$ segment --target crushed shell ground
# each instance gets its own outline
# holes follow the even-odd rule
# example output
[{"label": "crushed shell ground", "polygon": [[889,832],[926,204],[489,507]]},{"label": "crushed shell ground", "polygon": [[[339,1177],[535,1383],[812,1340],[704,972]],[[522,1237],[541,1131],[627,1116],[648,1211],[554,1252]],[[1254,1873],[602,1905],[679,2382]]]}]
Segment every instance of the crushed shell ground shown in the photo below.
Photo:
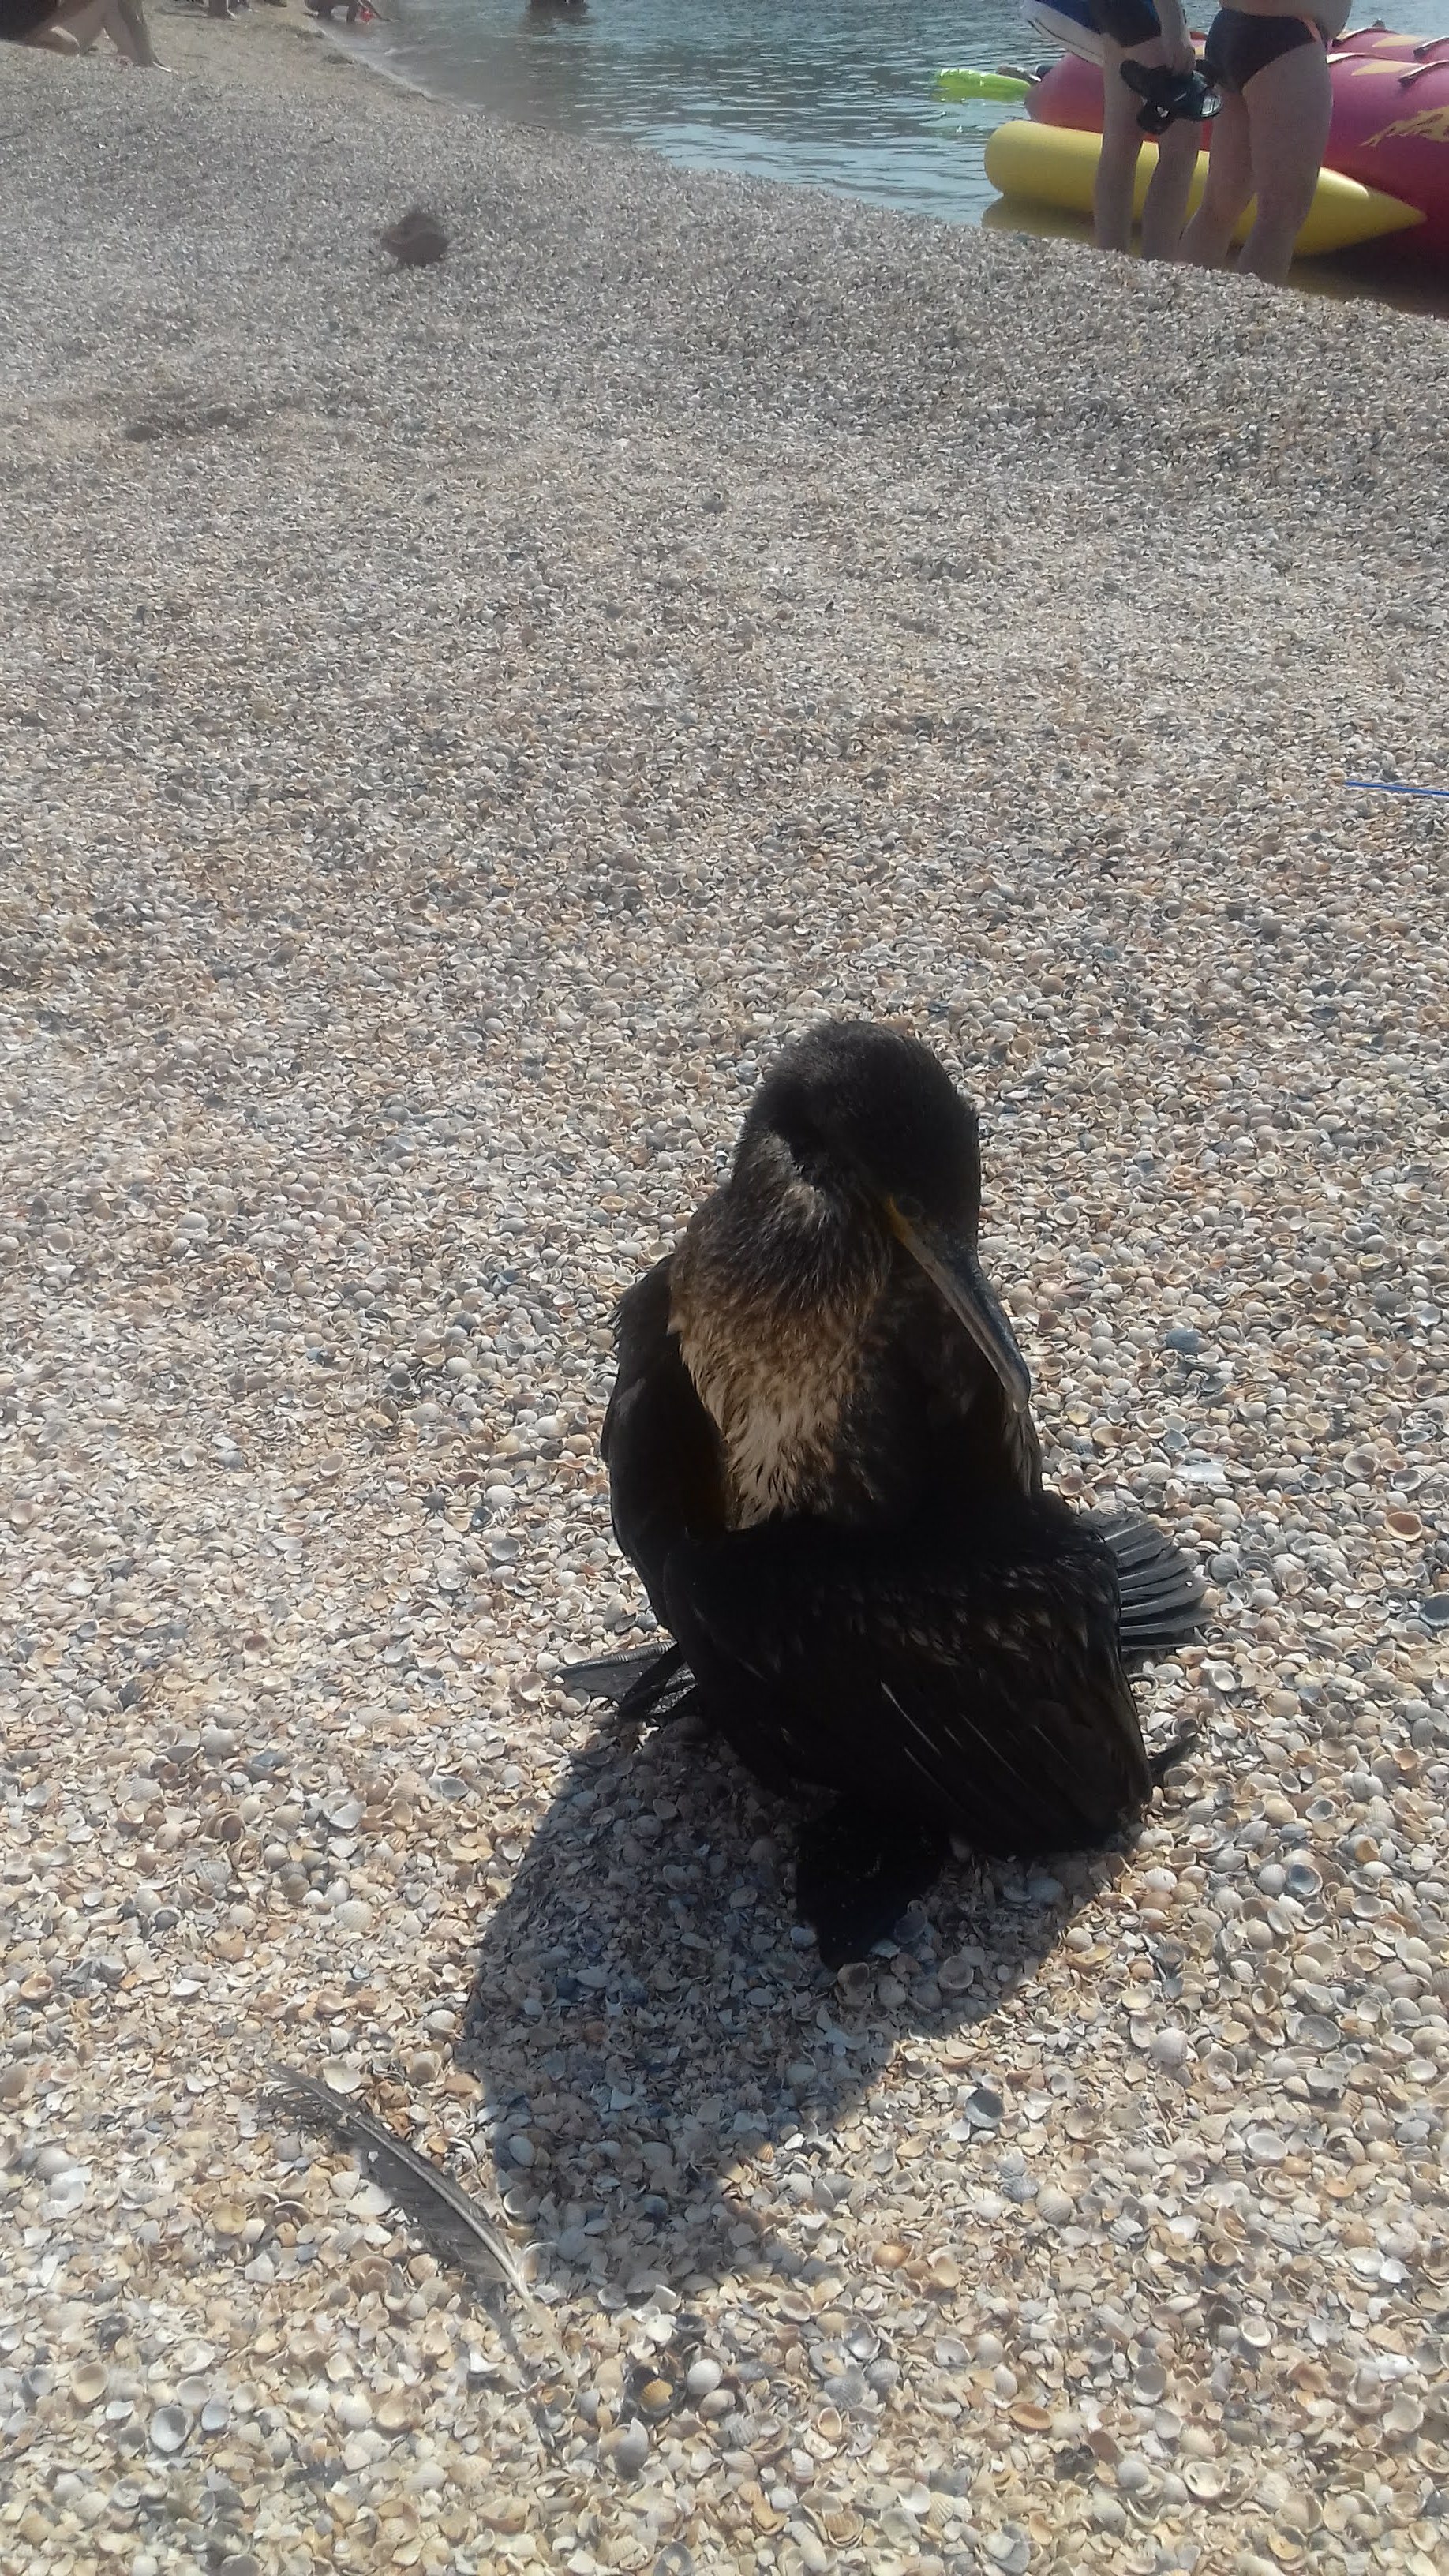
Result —
[{"label": "crushed shell ground", "polygon": [[[1105,2576],[1442,2576],[1449,2559],[1449,2237],[1441,2186],[1449,2087],[1449,1547],[1444,1526],[1444,807],[1345,788],[1345,773],[1446,784],[1443,326],[907,221],[455,117],[369,83],[265,12],[231,29],[160,15],[171,79],[5,50],[6,426],[0,739],[4,1502],[0,2405],[3,2576],[397,2569]],[[1028,1877],[961,1864],[883,1954],[832,1981],[791,1918],[788,1816],[697,1740],[631,1741],[559,1692],[558,1663],[640,1630],[596,1458],[614,1298],[709,1186],[771,1047],[827,1008],[906,1017],[985,1104],[988,1258],[1032,1362],[1055,1474],[1071,1494],[1147,1506],[1205,1563],[1217,1623],[1143,1690],[1148,1734],[1201,1729],[1134,1850]],[[339,2148],[265,2106],[276,2062],[324,2071],[503,2212],[569,2357],[517,2306],[473,2292]],[[372,235],[420,198],[454,236],[440,268],[394,274]]]}]

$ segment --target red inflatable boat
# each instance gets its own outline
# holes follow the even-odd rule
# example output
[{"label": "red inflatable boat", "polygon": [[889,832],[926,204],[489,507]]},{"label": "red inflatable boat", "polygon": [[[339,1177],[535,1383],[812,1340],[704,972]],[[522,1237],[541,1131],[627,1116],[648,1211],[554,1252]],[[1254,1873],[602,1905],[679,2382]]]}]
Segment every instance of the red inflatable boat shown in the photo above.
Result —
[{"label": "red inflatable boat", "polygon": [[[1334,110],[1323,166],[1420,210],[1424,222],[1393,237],[1404,256],[1414,260],[1449,264],[1449,35],[1423,40],[1374,27],[1337,38],[1329,54]],[[1068,54],[1032,89],[1027,110],[1035,121],[1059,127],[1100,132],[1103,108],[1102,77],[1096,65]]]}]

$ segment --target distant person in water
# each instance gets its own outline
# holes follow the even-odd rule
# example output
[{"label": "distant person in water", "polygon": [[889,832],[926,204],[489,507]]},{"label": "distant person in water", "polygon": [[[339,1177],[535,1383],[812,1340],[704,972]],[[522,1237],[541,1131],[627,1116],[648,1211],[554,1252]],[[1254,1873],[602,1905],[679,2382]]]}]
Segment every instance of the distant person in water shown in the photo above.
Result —
[{"label": "distant person in water", "polygon": [[[1195,69],[1195,53],[1179,0],[1088,0],[1092,21],[1102,38],[1104,97],[1103,135],[1094,192],[1094,241],[1098,249],[1125,252],[1129,249],[1137,164],[1145,136],[1137,121],[1143,98],[1122,77],[1123,62],[1189,75]],[[1158,138],[1157,165],[1148,188],[1141,221],[1141,247],[1144,258],[1171,258],[1177,253],[1201,137],[1197,122],[1178,118]]]},{"label": "distant person in water", "polygon": [[1222,268],[1233,233],[1251,198],[1257,199],[1256,216],[1236,265],[1241,273],[1279,284],[1287,278],[1296,239],[1311,207],[1328,136],[1333,104],[1326,47],[1348,22],[1352,0],[1318,0],[1312,16],[1281,15],[1270,0],[1244,0],[1244,5],[1221,8],[1208,33],[1203,66],[1222,94],[1203,202],[1184,233],[1180,256],[1190,264]]}]

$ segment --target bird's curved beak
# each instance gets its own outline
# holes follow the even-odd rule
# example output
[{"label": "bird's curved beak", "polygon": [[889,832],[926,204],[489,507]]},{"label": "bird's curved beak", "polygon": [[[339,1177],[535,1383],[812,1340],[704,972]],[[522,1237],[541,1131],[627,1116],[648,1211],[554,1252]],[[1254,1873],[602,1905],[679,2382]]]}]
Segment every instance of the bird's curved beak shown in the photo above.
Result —
[{"label": "bird's curved beak", "polygon": [[1031,1400],[1030,1373],[1001,1307],[982,1273],[973,1247],[924,1224],[919,1218],[905,1216],[892,1199],[887,1204],[891,1229],[958,1318],[998,1380],[1014,1413],[1025,1413]]}]

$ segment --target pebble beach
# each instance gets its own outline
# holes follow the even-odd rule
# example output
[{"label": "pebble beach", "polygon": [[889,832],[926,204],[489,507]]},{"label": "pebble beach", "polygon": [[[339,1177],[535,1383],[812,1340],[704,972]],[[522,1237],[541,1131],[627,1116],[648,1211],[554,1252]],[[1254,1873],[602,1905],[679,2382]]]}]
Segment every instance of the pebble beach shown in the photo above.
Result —
[{"label": "pebble beach", "polygon": [[[1443,2576],[1449,2565],[1449,1525],[1445,1505],[1445,803],[1347,787],[1349,777],[1449,786],[1443,540],[1449,348],[1442,323],[946,227],[524,131],[387,88],[288,10],[228,24],[153,12],[162,75],[0,48],[5,299],[0,734],[0,2244],[0,2576],[309,2576],[329,2568],[885,2576]],[[1086,1504],[1149,1510],[1204,1567],[1214,1625],[1142,1685],[1148,1741],[1198,1728],[1133,1849],[1026,1873],[962,1861],[884,1951],[832,1978],[791,1914],[791,1816],[682,1727],[639,1742],[559,1687],[561,1664],[644,1636],[597,1460],[614,1301],[710,1188],[771,1049],[827,1010],[909,1021],[984,1106],[987,1262],[1031,1364],[1052,1479]],[[379,2117],[492,2211],[533,2273],[533,2302],[470,2281],[354,2155],[270,2098],[278,2066]],[[374,235],[419,200],[452,236],[440,267],[396,271]]]}]

